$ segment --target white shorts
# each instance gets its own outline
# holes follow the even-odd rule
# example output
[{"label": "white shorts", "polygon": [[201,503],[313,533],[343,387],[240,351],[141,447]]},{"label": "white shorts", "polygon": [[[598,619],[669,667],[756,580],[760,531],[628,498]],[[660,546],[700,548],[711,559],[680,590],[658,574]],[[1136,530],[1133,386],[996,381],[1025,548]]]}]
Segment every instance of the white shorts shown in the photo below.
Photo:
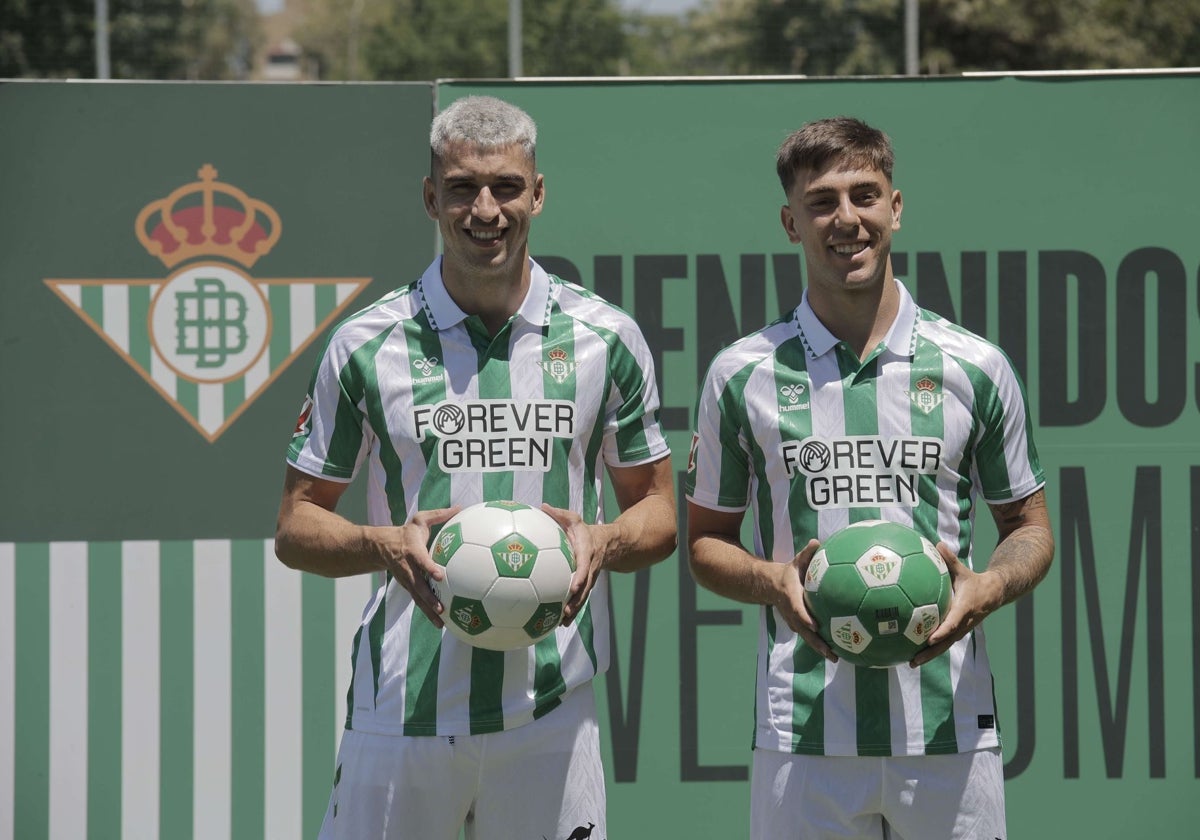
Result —
[{"label": "white shorts", "polygon": [[986,749],[951,755],[884,757],[837,757],[798,755],[755,748],[752,768],[750,837],[754,840],[941,840],[1003,840],[1006,836],[1002,757],[999,749]]},{"label": "white shorts", "polygon": [[463,829],[467,840],[487,840],[587,838],[601,840],[607,836],[605,815],[606,797],[593,692],[590,685],[581,686],[545,717],[512,730],[480,735],[402,737],[345,731],[339,748],[334,786],[318,840],[458,840]]}]

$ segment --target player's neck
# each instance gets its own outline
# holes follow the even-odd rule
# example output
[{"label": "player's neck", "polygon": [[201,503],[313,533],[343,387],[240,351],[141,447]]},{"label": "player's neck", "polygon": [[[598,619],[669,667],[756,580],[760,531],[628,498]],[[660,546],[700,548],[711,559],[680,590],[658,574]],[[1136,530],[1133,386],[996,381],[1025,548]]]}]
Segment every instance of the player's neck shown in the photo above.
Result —
[{"label": "player's neck", "polygon": [[809,286],[809,303],[817,317],[834,336],[848,345],[862,362],[886,336],[894,321],[899,309],[899,295],[889,271],[881,283],[869,288],[833,291]]},{"label": "player's neck", "polygon": [[531,282],[531,272],[528,260],[520,260],[521,271],[475,271],[443,263],[442,272],[443,282],[449,295],[464,313],[479,317],[491,336],[495,336],[522,304],[528,292]]}]

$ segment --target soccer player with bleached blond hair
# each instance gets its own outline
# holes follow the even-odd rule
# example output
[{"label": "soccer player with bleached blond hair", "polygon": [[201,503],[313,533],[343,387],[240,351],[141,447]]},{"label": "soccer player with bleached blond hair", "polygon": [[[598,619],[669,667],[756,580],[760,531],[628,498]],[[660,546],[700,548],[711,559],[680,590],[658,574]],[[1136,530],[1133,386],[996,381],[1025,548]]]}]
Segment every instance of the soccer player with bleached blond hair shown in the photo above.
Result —
[{"label": "soccer player with bleached blond hair", "polygon": [[[605,794],[592,682],[609,665],[608,573],[638,570],[663,559],[676,547],[675,500],[668,446],[658,420],[659,399],[651,354],[632,317],[586,290],[549,274],[529,256],[530,227],[545,205],[546,187],[535,161],[536,127],[526,112],[494,97],[467,97],[438,113],[431,128],[431,170],[422,187],[424,207],[439,228],[443,251],[418,280],[383,297],[334,328],[314,372],[291,446],[275,541],[279,559],[293,568],[327,576],[383,573],[383,584],[367,604],[353,646],[347,717],[321,840],[457,840],[463,830],[469,840],[606,835]],[[577,563],[560,627],[531,647],[503,652],[472,647],[444,630],[444,610],[427,581],[444,576],[428,549],[440,526],[458,510],[485,500],[509,500],[544,507],[566,531]],[[347,484],[365,473],[368,522],[354,524],[335,511]],[[606,478],[621,510],[606,523],[602,506]]]}]

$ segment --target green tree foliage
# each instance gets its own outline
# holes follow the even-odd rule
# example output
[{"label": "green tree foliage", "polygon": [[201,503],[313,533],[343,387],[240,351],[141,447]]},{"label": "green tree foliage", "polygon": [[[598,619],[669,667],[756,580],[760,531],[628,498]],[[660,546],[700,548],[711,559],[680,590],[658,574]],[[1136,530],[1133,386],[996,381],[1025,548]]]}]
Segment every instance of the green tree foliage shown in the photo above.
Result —
[{"label": "green tree foliage", "polygon": [[617,0],[525,0],[523,53],[523,61],[526,74],[540,76],[602,76],[617,75],[626,49],[626,39],[623,27],[624,18]]},{"label": "green tree foliage", "polygon": [[[306,21],[298,39],[307,52],[318,57],[324,79],[423,80],[452,77],[501,78],[508,76],[508,2],[494,0],[311,0]],[[533,76],[582,76],[617,75],[626,46],[622,15],[617,0],[523,0],[522,74]]]},{"label": "green tree foliage", "polygon": [[938,0],[922,6],[922,33],[923,67],[932,72],[1078,69],[1083,70],[1196,66],[1200,61],[1200,3],[1196,0],[1062,0],[1047,4],[1032,0],[1009,0],[995,4],[974,0]]},{"label": "green tree foliage", "polygon": [[[920,64],[922,73],[943,74],[976,71],[1112,69],[1200,66],[1200,0],[919,0]],[[710,33],[704,58],[711,72],[739,74],[890,75],[904,72],[904,0],[713,0],[697,17],[694,25]]]},{"label": "green tree foliage", "polygon": [[[108,0],[110,75],[117,79],[236,79],[248,76],[252,53],[260,38],[259,20],[254,0]],[[95,50],[95,0],[0,0],[0,78],[94,78],[97,72]]]},{"label": "green tree foliage", "polygon": [[252,67],[254,53],[264,40],[256,0],[182,0],[186,11],[181,28],[184,65],[187,79],[244,79],[249,77]]},{"label": "green tree foliage", "polygon": [[716,60],[718,72],[734,74],[782,74],[837,75],[891,74],[903,70],[903,31],[898,14],[902,9],[901,0],[719,0],[698,23],[713,33],[711,56]]},{"label": "green tree foliage", "polygon": [[[523,0],[523,74],[533,76],[804,74],[818,76],[900,74],[904,68],[904,0],[704,0],[698,9],[680,17],[623,12],[619,0]],[[919,0],[921,73],[951,74],[969,71],[1108,69],[1200,66],[1200,0]],[[508,75],[508,2],[504,0],[304,0],[302,28],[296,38],[320,66],[322,79],[427,80],[450,77],[501,78]],[[254,0],[109,0],[111,76],[130,79],[236,79],[248,76],[251,56],[262,37]],[[0,0],[0,77],[93,77],[95,73],[93,0]]]},{"label": "green tree foliage", "polygon": [[675,76],[712,74],[713,68],[710,57],[713,51],[710,42],[712,36],[708,29],[697,25],[698,14],[694,9],[681,16],[632,12],[627,15],[625,23],[626,41],[626,53],[620,65],[620,74],[632,76]]},{"label": "green tree foliage", "polygon": [[61,0],[57,2],[40,2],[36,0],[0,0],[0,77],[85,77],[94,75],[94,0]]}]

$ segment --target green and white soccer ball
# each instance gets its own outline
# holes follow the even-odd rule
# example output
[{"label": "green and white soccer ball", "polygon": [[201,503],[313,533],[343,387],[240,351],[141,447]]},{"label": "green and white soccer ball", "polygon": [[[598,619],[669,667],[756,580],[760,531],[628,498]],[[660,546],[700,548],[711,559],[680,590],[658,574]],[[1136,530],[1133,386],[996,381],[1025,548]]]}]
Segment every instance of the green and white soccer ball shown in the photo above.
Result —
[{"label": "green and white soccer ball", "polygon": [[811,560],[804,582],[807,603],[823,637],[841,658],[861,667],[889,667],[907,662],[927,643],[930,633],[941,623],[950,605],[952,593],[948,568],[933,543],[905,525],[881,520],[867,520],[850,525],[827,539]]},{"label": "green and white soccer ball", "polygon": [[522,503],[507,501],[490,501],[467,507],[445,523],[432,545],[432,560],[445,568],[444,580],[429,582],[444,608],[443,618],[448,631],[472,646],[493,650],[511,650],[529,646],[550,634],[559,625],[576,563],[565,533],[555,520],[541,510]]}]

